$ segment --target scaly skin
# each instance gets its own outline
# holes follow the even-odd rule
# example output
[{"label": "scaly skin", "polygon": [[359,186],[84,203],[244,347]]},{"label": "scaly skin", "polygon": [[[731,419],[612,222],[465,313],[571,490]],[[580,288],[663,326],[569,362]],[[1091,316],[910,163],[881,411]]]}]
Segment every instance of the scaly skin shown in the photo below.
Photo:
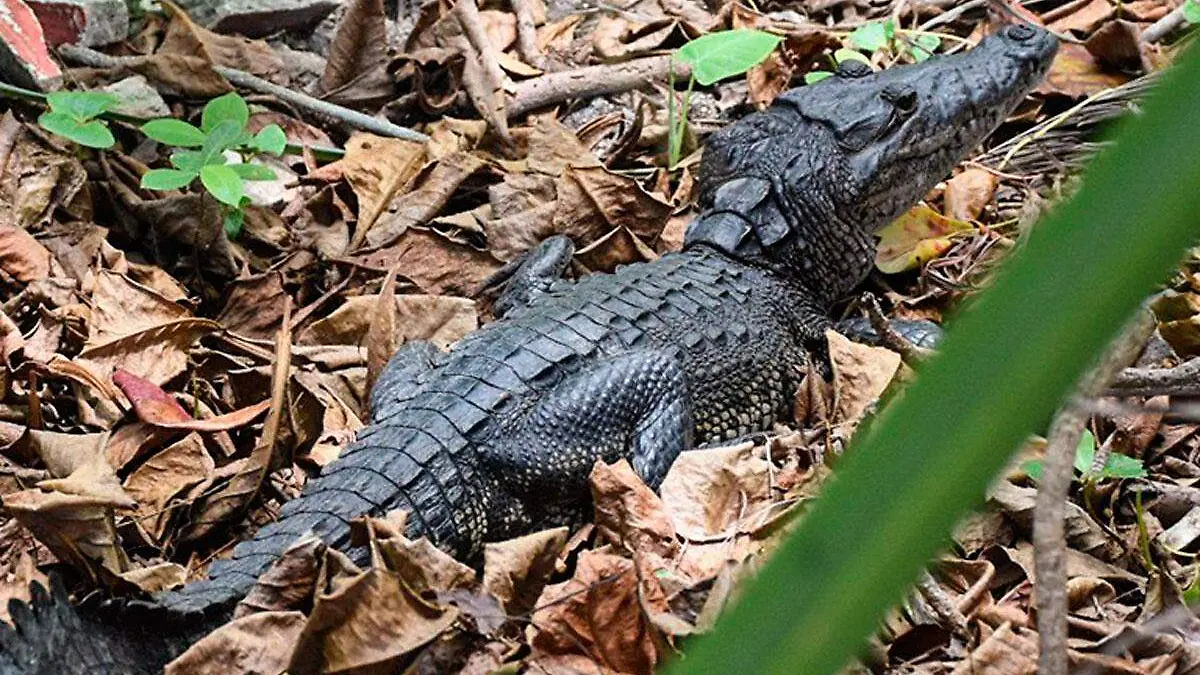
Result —
[{"label": "scaly skin", "polygon": [[[38,599],[32,612],[16,611],[18,630],[0,631],[0,673],[151,673],[187,644],[220,622],[287,545],[311,530],[335,547],[346,548],[353,517],[408,509],[410,537],[425,536],[463,560],[476,561],[484,543],[586,518],[589,510],[586,476],[596,460],[628,459],[647,484],[656,488],[680,451],[764,429],[785,418],[806,352],[821,349],[829,305],[852,290],[871,268],[875,230],[914,204],[1002,120],[1046,72],[1055,49],[1054,39],[1039,29],[1013,25],[971,52],[859,77],[853,72],[786,93],[769,109],[721,131],[709,142],[701,172],[701,214],[688,230],[684,252],[573,282],[557,280],[573,248],[566,238],[552,238],[503,271],[506,293],[496,305],[502,318],[465,338],[444,355],[422,343],[406,345],[389,364],[372,394],[373,419],[341,457],[282,510],[281,517],[210,568],[210,578],[158,596],[154,605],[122,617],[120,633],[93,614],[77,617],[63,600]],[[140,625],[156,638],[133,637]]]}]

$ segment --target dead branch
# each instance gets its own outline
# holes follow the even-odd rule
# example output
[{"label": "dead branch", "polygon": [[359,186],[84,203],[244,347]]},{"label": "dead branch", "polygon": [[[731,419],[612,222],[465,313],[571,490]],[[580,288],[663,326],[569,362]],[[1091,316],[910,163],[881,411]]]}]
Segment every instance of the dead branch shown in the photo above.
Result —
[{"label": "dead branch", "polygon": [[1162,39],[1185,23],[1184,10],[1187,3],[1180,3],[1177,7],[1142,31],[1138,41],[1149,44],[1156,42]]},{"label": "dead branch", "polygon": [[1117,375],[1108,388],[1108,394],[1118,396],[1153,396],[1157,395],[1190,396],[1200,395],[1200,356],[1168,368],[1127,368]]},{"label": "dead branch", "polygon": [[[666,80],[671,66],[671,56],[657,56],[621,63],[592,66],[548,74],[516,84],[514,94],[507,107],[509,119],[576,98],[585,98],[613,94],[641,88],[653,82]],[[690,76],[690,71],[686,65],[676,62],[674,66],[676,78],[683,80]]]},{"label": "dead branch", "polygon": [[[489,39],[477,6],[475,0],[457,0],[453,8],[470,48],[475,53],[467,55],[474,58],[467,63],[467,68],[479,68],[483,75],[482,82],[476,83],[481,87],[490,87],[491,91],[478,91],[474,97],[479,103],[480,113],[506,143],[511,144],[512,140],[507,126],[505,112],[505,94],[504,89],[507,78],[500,66],[498,59]],[[469,92],[474,79],[463,76]]]},{"label": "dead branch", "polygon": [[511,0],[510,4],[516,17],[516,41],[517,51],[524,61],[530,65],[541,68],[542,59],[537,46],[537,35],[533,8],[529,0]]},{"label": "dead branch", "polygon": [[[1061,410],[1051,425],[1035,507],[1033,530],[1035,569],[1037,580],[1035,591],[1040,652],[1038,672],[1047,675],[1066,675],[1068,671],[1068,626],[1065,518],[1065,507],[1073,474],[1075,452],[1090,413],[1083,409],[1068,405]],[[1135,359],[1154,329],[1155,324],[1152,314],[1143,308],[1108,349],[1095,367],[1081,380],[1076,393],[1079,398],[1094,398],[1120,370]]]},{"label": "dead branch", "polygon": [[[428,141],[429,137],[413,130],[343,107],[273,83],[243,71],[213,64],[211,68],[233,85],[269,95],[315,114],[327,116],[359,129],[383,136],[393,137],[420,142]],[[74,45],[62,45],[58,52],[66,59],[91,67],[116,69],[124,67],[133,57],[115,57],[87,48]]]}]

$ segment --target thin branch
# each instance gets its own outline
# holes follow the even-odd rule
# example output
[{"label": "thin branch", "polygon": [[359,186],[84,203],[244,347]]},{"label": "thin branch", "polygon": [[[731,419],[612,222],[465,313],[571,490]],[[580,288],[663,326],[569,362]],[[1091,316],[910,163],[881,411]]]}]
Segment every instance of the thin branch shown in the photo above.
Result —
[{"label": "thin branch", "polygon": [[1190,396],[1200,395],[1200,356],[1169,368],[1127,368],[1118,375],[1109,386],[1108,393],[1112,395],[1125,396],[1153,396],[1157,395]]},{"label": "thin branch", "polygon": [[[273,83],[243,71],[213,64],[213,70],[236,86],[267,94],[313,113],[330,117],[357,128],[383,136],[393,137],[420,142],[427,142],[429,137],[413,130],[343,107]],[[58,52],[67,59],[92,67],[105,68],[122,68],[132,57],[114,57],[88,48],[72,45],[62,45]]]},{"label": "thin branch", "polygon": [[1176,30],[1186,22],[1184,11],[1188,3],[1184,2],[1141,32],[1139,41],[1146,44],[1157,42]]},{"label": "thin branch", "polygon": [[542,64],[542,59],[538,49],[535,19],[531,0],[509,0],[516,18],[516,36],[517,50],[521,57],[530,65],[541,68]]},{"label": "thin branch", "polygon": [[863,294],[862,299],[870,324],[879,337],[881,345],[900,354],[905,363],[914,368],[934,354],[935,350],[918,346],[895,329],[885,317],[878,301],[874,294],[869,292]]},{"label": "thin branch", "polygon": [[[666,81],[670,69],[672,57],[668,55],[637,59],[624,63],[600,65],[553,73],[517,83],[514,88],[514,94],[507,106],[507,114],[510,119],[576,98],[585,98],[613,94],[641,88],[653,82]],[[676,78],[688,78],[691,72],[686,65],[678,62],[674,64]]]},{"label": "thin branch", "polygon": [[[1040,652],[1038,672],[1043,675],[1066,675],[1068,671],[1067,640],[1068,636],[1065,507],[1072,478],[1075,452],[1090,412],[1068,404],[1061,410],[1051,425],[1035,507],[1033,534],[1036,581],[1035,593]],[[1099,362],[1079,383],[1076,394],[1082,398],[1094,398],[1121,369],[1136,358],[1155,326],[1152,314],[1143,307],[1108,349]]]}]

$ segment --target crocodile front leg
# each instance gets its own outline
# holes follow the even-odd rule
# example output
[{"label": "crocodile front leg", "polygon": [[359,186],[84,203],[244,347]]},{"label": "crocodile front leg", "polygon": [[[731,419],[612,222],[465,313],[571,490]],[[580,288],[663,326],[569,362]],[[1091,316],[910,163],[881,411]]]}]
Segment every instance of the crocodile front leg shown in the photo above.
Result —
[{"label": "crocodile front leg", "polygon": [[574,252],[574,245],[571,239],[564,235],[555,235],[544,240],[538,245],[504,267],[492,276],[484,285],[484,290],[503,286],[504,290],[493,305],[493,315],[497,318],[503,318],[515,309],[529,306],[538,296],[547,292],[553,283],[562,279]]},{"label": "crocodile front leg", "polygon": [[679,453],[692,447],[693,428],[690,396],[679,358],[672,350],[645,350],[625,354],[596,363],[545,392],[531,409],[514,419],[512,433],[503,434],[503,441],[483,449],[486,467],[511,500],[508,508],[497,512],[489,528],[489,538],[506,538],[528,530],[531,525],[577,524],[588,514],[588,477],[597,459],[610,463],[626,458],[645,483],[656,490]]},{"label": "crocodile front leg", "polygon": [[441,352],[430,342],[421,340],[405,343],[397,351],[388,362],[382,371],[370,395],[370,410],[372,422],[377,422],[400,404],[410,398],[417,387],[419,377],[430,370]]}]

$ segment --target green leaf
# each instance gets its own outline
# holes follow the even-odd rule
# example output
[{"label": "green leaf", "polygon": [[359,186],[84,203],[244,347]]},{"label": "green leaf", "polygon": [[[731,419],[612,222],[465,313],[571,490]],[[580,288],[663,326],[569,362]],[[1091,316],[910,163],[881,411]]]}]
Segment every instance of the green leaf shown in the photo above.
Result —
[{"label": "green leaf", "polygon": [[1182,11],[1183,18],[1190,24],[1200,24],[1200,0],[1185,0]]},{"label": "green leaf", "polygon": [[1074,462],[1074,468],[1086,477],[1091,473],[1091,469],[1094,462],[1097,445],[1096,439],[1090,430],[1085,429],[1080,438],[1076,451]]},{"label": "green leaf", "polygon": [[81,122],[64,113],[49,111],[39,116],[38,123],[46,130],[75,142],[83,146],[102,149],[112,147],[116,142],[111,132],[103,122],[96,120]]},{"label": "green leaf", "polygon": [[201,155],[201,160],[204,165],[215,165],[224,164],[226,160],[223,153],[236,145],[242,129],[230,120],[217,124],[208,134],[206,140],[200,151]]},{"label": "green leaf", "polygon": [[237,173],[232,167],[225,165],[218,165],[210,164],[204,166],[200,172],[200,179],[205,188],[219,201],[225,204],[236,208],[240,206],[244,191],[241,177]]},{"label": "green leaf", "polygon": [[170,118],[150,120],[141,127],[142,133],[154,140],[167,145],[178,147],[199,147],[203,145],[207,136],[199,129],[193,125],[178,119]]},{"label": "green leaf", "polygon": [[840,48],[834,52],[833,56],[835,60],[839,64],[849,60],[857,60],[870,65],[870,59],[861,52],[854,49],[846,48]]},{"label": "green leaf", "polygon": [[805,84],[813,84],[833,76],[833,73],[829,71],[814,71],[805,74],[804,78]]},{"label": "green leaf", "polygon": [[226,209],[223,218],[223,228],[226,234],[229,239],[236,239],[240,234],[243,228],[245,215],[244,211],[240,209]]},{"label": "green leaf", "polygon": [[197,177],[198,173],[171,169],[152,169],[142,176],[141,187],[153,190],[171,190],[184,188],[188,185]]},{"label": "green leaf", "polygon": [[912,39],[913,44],[909,46],[909,51],[915,62],[920,63],[930,58],[941,44],[941,38],[937,35],[925,33],[914,35]]},{"label": "green leaf", "polygon": [[170,160],[173,166],[180,170],[197,174],[204,165],[204,156],[202,151],[190,150],[177,150],[171,154]]},{"label": "green leaf", "polygon": [[1112,452],[1109,456],[1107,461],[1101,472],[1102,476],[1106,478],[1142,478],[1148,475],[1141,460],[1120,453]]},{"label": "green leaf", "polygon": [[765,59],[779,44],[783,38],[766,32],[750,29],[733,30],[711,33],[691,41],[678,50],[677,55],[680,60],[692,67],[692,77],[702,85],[709,85],[719,80],[741,74]]},{"label": "green leaf", "polygon": [[857,28],[846,39],[853,48],[872,53],[887,47],[890,42],[887,25],[891,22],[872,21]]},{"label": "green leaf", "polygon": [[227,123],[234,124],[238,133],[245,127],[249,119],[249,109],[244,99],[236,92],[231,92],[211,100],[203,109],[201,127],[204,132],[210,134],[220,125]]},{"label": "green leaf", "polygon": [[260,164],[246,163],[240,164],[232,164],[228,165],[241,179],[246,180],[258,181],[273,180],[277,177],[274,171],[267,167]]},{"label": "green leaf", "polygon": [[1021,470],[1027,475],[1036,481],[1041,481],[1044,474],[1044,462],[1041,460],[1028,460],[1021,465]]},{"label": "green leaf", "polygon": [[285,133],[279,125],[275,124],[271,124],[260,130],[253,140],[253,147],[260,152],[277,156],[280,156],[286,148],[287,140]]},{"label": "green leaf", "polygon": [[78,122],[83,123],[112,108],[120,102],[120,98],[113,94],[106,92],[54,92],[47,95],[46,99],[51,111],[64,114]]},{"label": "green leaf", "polygon": [[1149,293],[1166,280],[1196,236],[1196,215],[1200,210],[1200,153],[1180,149],[1200,147],[1200,125],[1187,111],[1200,110],[1200,49],[1183,50],[1142,103],[1142,113],[1121,120],[1115,143],[1101,150],[1088,166],[1081,186],[1070,201],[1059,203],[1005,263],[991,284],[958,313],[937,357],[924,364],[919,375],[839,460],[836,475],[805,513],[798,526],[739,590],[739,600],[717,620],[715,630],[685,645],[686,655],[667,665],[667,675],[712,673],[818,675],[838,673],[860,652],[888,610],[901,602],[919,573],[946,545],[955,522],[984,503],[987,487],[1031,431],[1043,430],[1081,375]]}]

